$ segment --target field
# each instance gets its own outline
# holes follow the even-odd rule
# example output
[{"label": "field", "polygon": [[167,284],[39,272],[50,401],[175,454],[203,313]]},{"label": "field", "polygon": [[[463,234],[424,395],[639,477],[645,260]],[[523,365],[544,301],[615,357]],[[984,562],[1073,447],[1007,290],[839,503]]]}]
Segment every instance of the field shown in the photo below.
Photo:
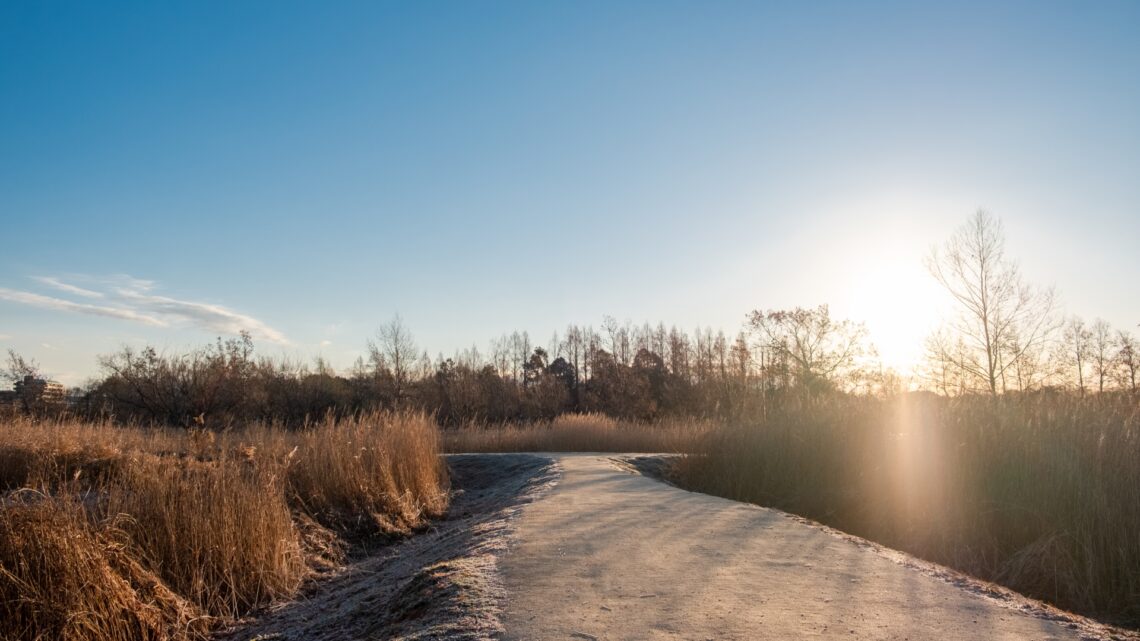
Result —
[{"label": "field", "polygon": [[290,432],[263,425],[225,433],[124,428],[103,424],[10,420],[0,426],[0,486],[4,491],[0,513],[0,639],[203,639],[216,627],[273,602],[293,597],[307,582],[339,564],[351,543],[406,534],[447,509],[448,475],[439,454],[438,432],[432,420],[421,414],[376,414],[340,421],[328,421]]}]

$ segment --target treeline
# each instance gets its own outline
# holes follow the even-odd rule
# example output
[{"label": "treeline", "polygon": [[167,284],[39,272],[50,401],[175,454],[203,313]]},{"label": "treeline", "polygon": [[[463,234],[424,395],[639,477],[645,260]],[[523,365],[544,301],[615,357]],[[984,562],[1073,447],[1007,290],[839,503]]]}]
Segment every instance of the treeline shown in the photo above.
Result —
[{"label": "treeline", "polygon": [[167,354],[150,347],[139,350],[129,347],[100,359],[101,378],[72,393],[72,412],[89,417],[111,417],[123,421],[187,426],[269,420],[294,425],[331,415],[342,416],[378,409],[415,409],[432,413],[441,424],[544,420],[569,412],[596,412],[623,418],[650,420],[669,415],[722,416],[747,412],[788,380],[764,380],[757,368],[757,357],[744,333],[732,338],[708,329],[688,333],[662,325],[619,325],[608,318],[601,330],[573,325],[545,346],[535,346],[527,332],[515,332],[492,341],[486,356],[475,348],[432,359],[416,345],[409,330],[398,317],[380,329],[368,346],[368,359],[362,358],[347,371],[337,372],[321,359],[309,364],[257,356],[249,335],[217,342],[183,354]]},{"label": "treeline", "polygon": [[[359,359],[347,372],[336,372],[321,359],[310,365],[256,356],[250,335],[224,340],[181,354],[162,353],[150,346],[140,350],[128,347],[99,359],[102,377],[72,394],[69,411],[87,417],[185,426],[267,420],[294,425],[331,415],[340,416],[381,409],[414,409],[432,413],[441,424],[544,420],[569,412],[594,412],[627,419],[652,420],[667,416],[741,416],[756,412],[771,395],[792,389],[872,391],[898,382],[858,362],[869,350],[862,327],[831,320],[826,306],[810,310],[753,313],[747,329],[732,337],[707,328],[688,333],[662,323],[635,325],[606,318],[600,328],[572,325],[545,345],[535,345],[527,332],[515,332],[492,341],[486,356],[475,348],[432,359],[417,344],[399,316],[381,327],[367,346],[368,357]],[[34,374],[36,367],[13,353],[10,357],[10,376]],[[803,354],[794,346],[811,344]]]},{"label": "treeline", "polygon": [[[1014,262],[1005,257],[1001,223],[981,210],[929,259],[926,267],[957,303],[957,311],[928,339],[925,363],[908,379],[881,364],[862,324],[831,317],[828,307],[751,311],[737,335],[702,328],[690,333],[661,323],[636,325],[606,317],[600,327],[572,325],[540,346],[524,331],[495,338],[484,355],[476,347],[431,359],[398,316],[378,329],[366,352],[348,371],[336,372],[321,359],[310,365],[256,356],[248,333],[179,355],[127,348],[99,359],[102,378],[72,396],[69,410],[84,416],[176,425],[268,420],[294,425],[330,415],[341,416],[374,410],[414,409],[432,413],[441,424],[545,420],[566,412],[595,412],[622,419],[653,420],[669,415],[751,419],[764,413],[773,398],[829,392],[888,395],[909,389],[925,389],[949,396],[1071,389],[1081,395],[1119,390],[1137,393],[1138,344],[1132,333],[1098,319],[1090,324],[1061,314],[1054,292],[1025,284]],[[36,365],[10,352],[8,374],[13,381],[37,376]],[[22,407],[45,409],[22,398]]]},{"label": "treeline", "polygon": [[[68,395],[68,403],[26,403],[10,405],[14,410],[40,414],[67,413],[88,419],[108,418],[133,423],[220,427],[252,421],[273,421],[293,426],[326,418],[350,416],[377,410],[418,410],[432,414],[442,425],[548,420],[567,412],[592,412],[625,419],[652,421],[667,417],[692,416],[729,420],[758,418],[770,409],[776,399],[829,392],[889,396],[916,387],[953,395],[973,393],[967,372],[930,358],[925,378],[907,379],[879,364],[862,325],[832,319],[827,307],[753,312],[735,337],[705,328],[690,333],[662,324],[620,324],[607,317],[600,328],[572,325],[544,346],[536,346],[526,332],[515,332],[492,341],[486,355],[473,347],[447,357],[428,358],[399,317],[384,325],[367,345],[367,356],[340,373],[320,359],[310,364],[258,356],[248,334],[177,354],[127,347],[99,359],[101,377]],[[1079,348],[1068,340],[1080,323],[1072,320],[1050,351],[1050,373],[1002,392],[1067,389],[1083,395],[1121,390],[1135,393],[1135,342],[1130,334],[1097,321]],[[36,375],[36,365],[12,353],[9,358],[9,377]]]}]

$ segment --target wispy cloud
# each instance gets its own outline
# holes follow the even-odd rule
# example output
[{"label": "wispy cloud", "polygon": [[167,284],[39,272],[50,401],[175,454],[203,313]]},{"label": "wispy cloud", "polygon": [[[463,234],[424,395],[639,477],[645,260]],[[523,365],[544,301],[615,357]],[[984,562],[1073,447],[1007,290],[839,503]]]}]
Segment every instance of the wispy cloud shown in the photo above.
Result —
[{"label": "wispy cloud", "polygon": [[0,334],[0,340],[9,340],[13,338],[13,336],[8,334]]},{"label": "wispy cloud", "polygon": [[[214,333],[231,334],[247,331],[255,338],[282,344],[289,343],[284,334],[260,320],[221,305],[173,298],[152,293],[157,283],[124,275],[109,277],[76,276],[68,278],[68,283],[61,277],[40,276],[32,279],[56,290],[89,299],[99,299],[107,302],[99,304],[72,300],[25,291],[0,288],[0,299],[44,309],[114,318],[153,326],[164,327],[185,323]],[[76,286],[73,281],[83,282],[84,287]]]},{"label": "wispy cloud", "polygon": [[154,326],[164,327],[169,324],[160,319],[129,308],[83,303],[43,295],[30,292],[0,288],[0,299],[45,309],[93,315],[132,321]]},{"label": "wispy cloud", "polygon": [[228,334],[235,334],[241,331],[249,331],[251,335],[277,343],[287,343],[285,336],[280,332],[257,319],[219,305],[182,300],[122,289],[117,289],[116,294],[139,308],[161,316],[185,320],[210,331]]},{"label": "wispy cloud", "polygon": [[104,294],[77,286],[72,284],[65,283],[54,277],[49,277],[39,276],[32,279],[49,286],[57,290],[87,298],[105,298]]}]

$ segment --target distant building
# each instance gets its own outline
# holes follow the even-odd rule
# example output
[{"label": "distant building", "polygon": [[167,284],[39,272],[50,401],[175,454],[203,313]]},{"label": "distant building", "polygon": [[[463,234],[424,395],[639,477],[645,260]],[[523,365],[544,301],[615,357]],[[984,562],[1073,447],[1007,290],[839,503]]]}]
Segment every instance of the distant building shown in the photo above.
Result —
[{"label": "distant building", "polygon": [[35,412],[61,408],[66,403],[64,386],[57,382],[35,377],[27,374],[23,379],[16,381],[13,392],[8,393],[14,398],[13,403],[26,411]]}]

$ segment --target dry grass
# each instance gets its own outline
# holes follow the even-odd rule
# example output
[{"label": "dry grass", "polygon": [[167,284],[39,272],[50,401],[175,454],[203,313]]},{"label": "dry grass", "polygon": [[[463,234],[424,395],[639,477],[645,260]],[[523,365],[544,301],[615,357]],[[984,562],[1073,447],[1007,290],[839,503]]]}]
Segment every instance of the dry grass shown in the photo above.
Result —
[{"label": "dry grass", "polygon": [[344,547],[344,535],[405,534],[446,509],[448,483],[434,424],[422,414],[373,414],[346,421],[324,421],[297,433],[261,426],[225,434],[120,428],[105,424],[41,423],[18,419],[0,425],[0,534],[0,639],[161,639],[202,638],[214,624],[295,594],[300,586]]},{"label": "dry grass", "polygon": [[493,426],[470,425],[443,433],[443,450],[449,452],[635,452],[672,453],[691,452],[701,436],[712,427],[704,421],[686,420],[668,420],[657,423],[645,423],[617,420],[601,414],[563,414],[548,423],[520,424]]},{"label": "dry grass", "polygon": [[290,465],[286,485],[291,500],[307,513],[329,527],[402,534],[422,524],[427,518],[438,516],[447,508],[447,494],[441,490],[448,486],[446,466],[439,456],[440,448],[438,430],[430,417],[422,414],[407,415],[380,415],[369,421],[351,421],[328,423],[295,436],[296,457]]},{"label": "dry grass", "polygon": [[222,459],[212,464],[174,464],[160,460],[145,459],[129,463],[115,482],[108,486],[104,510],[108,518],[116,518],[131,552],[175,591],[216,617],[232,617],[295,593],[307,575],[300,534],[292,519],[280,480],[262,466],[247,465]]},{"label": "dry grass", "polygon": [[835,398],[820,402],[789,402],[756,423],[726,426],[710,434],[697,454],[682,458],[679,473],[684,483],[695,489],[786,510],[993,581],[1072,610],[1120,624],[1136,626],[1140,621],[1140,527],[1140,409],[1132,398],[1108,395],[1084,400],[1064,394],[1025,397],[947,399],[909,396],[894,401],[860,398]]},{"label": "dry grass", "polygon": [[0,512],[0,639],[58,639],[62,641],[161,639],[190,639],[203,637],[212,623],[193,604],[173,593],[135,560],[116,539],[114,528],[94,526],[76,501],[34,495],[9,499]]}]

